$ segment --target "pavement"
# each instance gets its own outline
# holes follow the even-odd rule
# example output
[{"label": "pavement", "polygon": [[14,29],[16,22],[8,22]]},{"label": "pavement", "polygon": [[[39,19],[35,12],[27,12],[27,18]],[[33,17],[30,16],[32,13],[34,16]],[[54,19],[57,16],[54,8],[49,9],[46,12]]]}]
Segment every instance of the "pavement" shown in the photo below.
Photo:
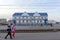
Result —
[{"label": "pavement", "polygon": [[7,33],[0,33],[0,40],[60,40],[60,32],[42,32],[38,33],[17,33],[16,32],[15,37],[16,38],[10,39],[8,35],[8,37],[9,38],[5,39],[4,38]]}]

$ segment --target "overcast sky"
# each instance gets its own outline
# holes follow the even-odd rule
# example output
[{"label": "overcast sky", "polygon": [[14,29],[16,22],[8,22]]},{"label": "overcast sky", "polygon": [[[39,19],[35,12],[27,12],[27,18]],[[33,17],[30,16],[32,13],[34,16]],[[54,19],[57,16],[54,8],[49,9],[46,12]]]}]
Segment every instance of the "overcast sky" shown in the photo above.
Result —
[{"label": "overcast sky", "polygon": [[53,20],[60,21],[60,0],[0,0],[0,18],[3,18],[12,19],[12,14],[16,12],[25,12],[23,11],[30,12],[37,12],[35,11],[40,12],[47,12],[48,14],[48,18],[49,20]]}]

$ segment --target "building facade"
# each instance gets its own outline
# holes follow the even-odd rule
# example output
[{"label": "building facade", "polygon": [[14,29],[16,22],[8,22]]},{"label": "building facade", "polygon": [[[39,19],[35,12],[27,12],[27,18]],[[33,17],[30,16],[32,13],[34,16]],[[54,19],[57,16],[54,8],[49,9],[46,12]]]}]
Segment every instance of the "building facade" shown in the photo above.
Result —
[{"label": "building facade", "polygon": [[7,22],[8,24],[7,19],[3,18],[1,19],[0,20],[0,24],[7,24]]},{"label": "building facade", "polygon": [[14,22],[13,20],[14,24],[19,25],[35,25],[46,24],[48,20],[48,14],[46,13],[37,13],[39,12],[33,13],[29,13],[26,12],[22,13],[15,13],[13,14],[13,18]]}]

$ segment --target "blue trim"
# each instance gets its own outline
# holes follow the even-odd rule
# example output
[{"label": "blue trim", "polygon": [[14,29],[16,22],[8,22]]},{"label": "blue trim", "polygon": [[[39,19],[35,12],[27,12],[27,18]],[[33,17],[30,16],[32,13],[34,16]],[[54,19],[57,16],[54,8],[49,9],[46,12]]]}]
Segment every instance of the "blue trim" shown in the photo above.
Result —
[{"label": "blue trim", "polygon": [[13,20],[13,23],[16,24],[16,20]]}]

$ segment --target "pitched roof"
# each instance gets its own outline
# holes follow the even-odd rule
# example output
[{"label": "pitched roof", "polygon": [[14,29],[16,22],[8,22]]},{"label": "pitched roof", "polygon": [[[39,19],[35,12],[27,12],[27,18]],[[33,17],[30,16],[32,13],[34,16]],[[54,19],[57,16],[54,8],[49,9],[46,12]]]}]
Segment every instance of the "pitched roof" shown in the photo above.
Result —
[{"label": "pitched roof", "polygon": [[41,17],[42,16],[48,16],[48,14],[46,13],[39,13]]},{"label": "pitched roof", "polygon": [[29,16],[33,16],[35,13],[28,13]]},{"label": "pitched roof", "polygon": [[14,13],[13,16],[20,16],[24,13]]},{"label": "pitched roof", "polygon": [[27,13],[23,13],[22,16],[29,16]]},{"label": "pitched roof", "polygon": [[[23,16],[21,15],[25,13],[14,13],[13,16]],[[48,14],[46,13],[37,13],[41,16],[48,16]],[[29,17],[30,16],[34,16],[35,13],[27,13]],[[25,14],[25,16],[26,16],[26,15]]]}]

